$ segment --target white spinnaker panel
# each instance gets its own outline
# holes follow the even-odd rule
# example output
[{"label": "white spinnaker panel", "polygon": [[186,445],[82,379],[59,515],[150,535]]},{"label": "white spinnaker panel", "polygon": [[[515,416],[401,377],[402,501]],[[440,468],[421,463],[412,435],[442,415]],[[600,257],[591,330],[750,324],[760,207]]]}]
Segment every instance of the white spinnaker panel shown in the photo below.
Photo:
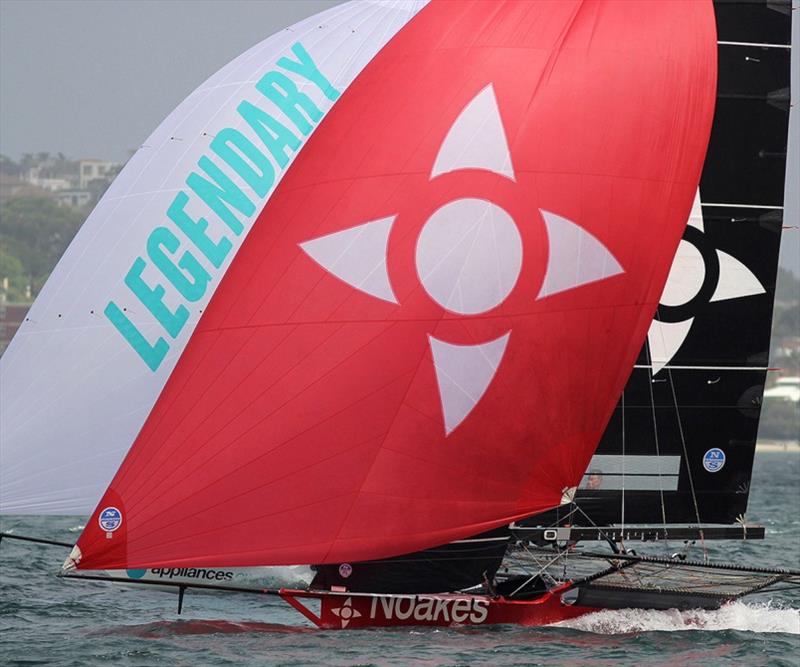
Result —
[{"label": "white spinnaker panel", "polygon": [[[250,101],[291,127],[288,117],[256,90],[255,84],[283,58],[293,58],[292,46],[299,41],[334,88],[342,93],[374,56],[428,1],[349,3],[308,18],[254,46],[211,77],[181,103],[139,148],[92,212],[58,264],[0,362],[0,513],[85,514],[91,512],[141,427],[191,335],[202,312],[252,224],[287,169],[275,169],[275,185],[261,198],[233,171],[222,169],[257,205],[251,216],[238,215],[245,228],[241,236],[227,235],[235,245],[218,269],[199,256],[212,279],[203,297],[191,304],[189,320],[175,339],[168,338],[170,351],[153,373],[102,313],[112,299],[146,338],[153,342],[165,332],[122,281],[138,256],[146,256],[146,240],[155,227],[175,228],[165,214],[178,191],[187,189],[186,180],[202,156],[210,154],[209,143],[224,128],[235,128],[259,147],[259,138],[235,110],[242,101]],[[227,229],[201,200],[191,196],[185,211],[193,218],[206,217],[217,238]],[[324,115],[334,104],[317,85],[290,74],[298,89],[310,97]],[[142,276],[151,285],[165,281],[149,263]],[[169,289],[164,301],[172,310],[180,303]],[[175,260],[191,244],[177,231],[182,243]]]}]

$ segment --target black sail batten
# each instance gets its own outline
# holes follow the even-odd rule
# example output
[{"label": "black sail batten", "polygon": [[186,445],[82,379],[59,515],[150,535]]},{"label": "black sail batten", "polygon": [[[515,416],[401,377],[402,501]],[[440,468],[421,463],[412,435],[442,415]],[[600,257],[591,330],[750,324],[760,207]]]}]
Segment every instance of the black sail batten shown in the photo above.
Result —
[{"label": "black sail batten", "polygon": [[746,513],[762,398],[767,373],[772,314],[782,225],[789,110],[790,32],[790,2],[755,2],[715,2],[719,47],[718,96],[709,147],[700,182],[702,221],[688,225],[683,242],[695,259],[702,258],[702,276],[684,300],[669,299],[658,307],[655,327],[671,330],[679,343],[674,351],[654,350],[646,343],[575,497],[581,511],[568,516],[569,509],[562,508],[524,523],[545,526],[568,522],[573,525],[648,524],[734,524]]},{"label": "black sail batten", "polygon": [[315,566],[316,573],[310,588],[323,590],[338,586],[354,592],[389,593],[434,593],[461,590],[492,581],[506,553],[511,533],[508,528],[500,528],[463,540],[421,551],[391,558],[378,560]]}]

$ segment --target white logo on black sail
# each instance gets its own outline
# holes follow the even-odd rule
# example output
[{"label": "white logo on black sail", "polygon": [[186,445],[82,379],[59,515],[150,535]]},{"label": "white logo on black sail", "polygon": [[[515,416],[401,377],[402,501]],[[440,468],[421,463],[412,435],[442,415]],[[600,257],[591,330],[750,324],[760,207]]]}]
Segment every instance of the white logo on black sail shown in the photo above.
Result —
[{"label": "white logo on black sail", "polygon": [[765,293],[764,288],[750,269],[732,255],[712,246],[704,232],[700,195],[698,189],[686,230],[677,250],[660,302],[656,318],[652,322],[647,336],[653,377],[667,366],[688,337],[697,316],[708,303],[746,297]]}]

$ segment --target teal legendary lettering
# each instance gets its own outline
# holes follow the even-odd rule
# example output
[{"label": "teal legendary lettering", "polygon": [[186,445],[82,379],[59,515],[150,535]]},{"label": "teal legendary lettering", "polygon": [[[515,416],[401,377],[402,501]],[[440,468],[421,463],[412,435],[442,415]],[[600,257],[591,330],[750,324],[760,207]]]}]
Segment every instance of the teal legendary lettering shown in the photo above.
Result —
[{"label": "teal legendary lettering", "polygon": [[159,337],[154,345],[150,343],[117,305],[112,300],[106,307],[104,313],[111,322],[152,371],[156,371],[169,349],[169,345],[164,338]]},{"label": "teal legendary lettering", "polygon": [[186,183],[193,192],[238,236],[242,233],[244,226],[231,209],[231,207],[248,217],[254,213],[255,205],[229,177],[215,164],[208,157],[204,156],[198,161],[198,165],[211,180],[205,178],[196,172],[192,172],[187,179]]},{"label": "teal legendary lettering", "polygon": [[322,113],[310,97],[299,91],[293,81],[283,74],[276,71],[270,71],[256,84],[256,88],[268,99],[274,103],[292,122],[303,135],[307,135],[311,132],[313,125],[308,121],[316,122],[322,117]]},{"label": "teal legendary lettering", "polygon": [[152,287],[146,283],[141,274],[146,267],[146,262],[139,256],[125,277],[125,283],[129,288],[156,318],[162,326],[173,338],[177,336],[188,318],[189,312],[185,306],[179,305],[174,312],[162,301],[167,289],[159,283]]},{"label": "teal legendary lettering", "polygon": [[[127,288],[171,338],[177,338],[188,320],[189,310],[181,303],[172,310],[164,301],[168,286],[174,290],[169,303],[199,301],[206,296],[208,286],[215,276],[199,260],[204,259],[215,269],[220,269],[234,246],[230,237],[218,229],[220,223],[236,237],[241,236],[258,208],[249,191],[261,201],[267,197],[294,154],[301,148],[303,140],[273,114],[250,101],[242,100],[236,107],[239,115],[266,150],[253,143],[240,129],[229,127],[219,130],[210,143],[210,154],[202,155],[197,163],[200,172],[192,171],[186,179],[187,189],[217,217],[209,219],[186,212],[191,197],[184,189],[177,193],[166,211],[166,217],[183,236],[162,225],[155,227],[146,240],[146,254],[150,265],[164,277],[166,284],[145,282],[143,274],[149,263],[142,257],[137,257],[123,280]],[[287,73],[295,75],[311,83],[332,103],[341,94],[320,71],[304,47],[297,43],[292,46],[293,58],[281,56],[276,65],[285,71],[269,70],[255,85],[256,90],[296,127],[303,137],[308,136],[323,116],[323,112],[309,95],[301,91]],[[150,369],[156,372],[169,350],[169,343],[160,335],[153,344],[114,301],[109,301],[104,311],[106,317]],[[248,187],[244,190],[224,170],[225,166]],[[190,243],[200,255],[182,247],[183,243]]]},{"label": "teal legendary lettering", "polygon": [[[210,279],[210,275],[190,252],[186,251],[182,255],[177,266],[168,258],[164,251],[165,249],[173,254],[178,250],[180,243],[178,238],[168,229],[164,227],[158,227],[151,233],[147,243],[148,255],[153,263],[176,288],[183,297],[191,302],[199,300],[204,294],[208,283]],[[190,276],[191,280],[186,275]]]},{"label": "teal legendary lettering", "polygon": [[231,128],[226,128],[218,134],[211,144],[211,149],[237,173],[254,191],[260,197],[264,197],[270,190],[274,182],[275,173],[273,165],[266,155],[262,152],[239,131]]},{"label": "teal legendary lettering", "polygon": [[219,268],[233,246],[230,240],[223,235],[217,243],[207,235],[208,223],[206,219],[200,218],[195,221],[183,210],[190,199],[185,192],[181,191],[175,197],[167,212],[168,217],[205,256],[215,268]]},{"label": "teal legendary lettering", "polygon": [[300,139],[280,122],[276,120],[270,115],[249,102],[245,101],[238,106],[238,111],[242,117],[257,134],[280,167],[286,167],[289,158],[285,151],[288,147],[291,153],[297,150],[301,144]]},{"label": "teal legendary lettering", "polygon": [[299,60],[295,61],[285,57],[278,60],[278,66],[300,75],[315,84],[326,97],[332,101],[336,101],[341,94],[330,83],[328,79],[324,76],[316,66],[311,57],[300,42],[293,44],[292,51]]}]

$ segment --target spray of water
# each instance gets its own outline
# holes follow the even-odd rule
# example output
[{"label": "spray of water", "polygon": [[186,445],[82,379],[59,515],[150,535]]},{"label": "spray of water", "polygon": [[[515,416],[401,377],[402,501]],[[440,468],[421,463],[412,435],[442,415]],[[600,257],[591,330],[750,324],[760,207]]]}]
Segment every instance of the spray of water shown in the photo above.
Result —
[{"label": "spray of water", "polygon": [[784,633],[800,635],[800,609],[782,608],[769,603],[759,604],[737,601],[711,611],[696,610],[690,611],[666,610],[665,611],[624,609],[620,610],[605,610],[558,624],[561,627],[602,634],[624,634],[638,632],[699,630],[706,631],[736,630],[763,633]]}]

